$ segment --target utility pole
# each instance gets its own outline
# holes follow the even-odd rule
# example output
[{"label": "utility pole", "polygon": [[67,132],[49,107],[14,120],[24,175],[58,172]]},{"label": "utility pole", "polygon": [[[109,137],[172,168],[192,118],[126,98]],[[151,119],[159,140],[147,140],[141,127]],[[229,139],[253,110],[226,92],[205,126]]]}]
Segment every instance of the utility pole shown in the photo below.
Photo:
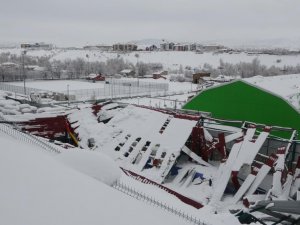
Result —
[{"label": "utility pole", "polygon": [[67,84],[67,88],[68,102],[68,107],[70,105],[70,101],[69,88],[69,84]]},{"label": "utility pole", "polygon": [[111,100],[113,100],[113,86],[112,82],[113,78],[112,80],[112,74],[111,76],[110,84],[111,94]]},{"label": "utility pole", "polygon": [[23,50],[21,54],[22,58],[22,72],[24,84],[24,95],[26,95],[26,85],[25,81],[26,83],[25,79],[26,81],[25,68],[25,58],[26,52],[24,49],[24,52]]},{"label": "utility pole", "polygon": [[87,62],[87,75],[91,74],[90,73],[90,69],[89,56],[90,55],[86,54]]}]

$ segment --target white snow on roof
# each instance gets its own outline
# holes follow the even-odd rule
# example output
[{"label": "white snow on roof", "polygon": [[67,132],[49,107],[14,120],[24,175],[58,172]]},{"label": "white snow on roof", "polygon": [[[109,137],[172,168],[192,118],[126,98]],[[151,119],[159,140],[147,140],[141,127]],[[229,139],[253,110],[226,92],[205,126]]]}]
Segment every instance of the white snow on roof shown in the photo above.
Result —
[{"label": "white snow on roof", "polygon": [[5,62],[1,64],[0,65],[0,66],[7,67],[17,67],[18,65],[18,64],[11,62]]},{"label": "white snow on roof", "polygon": [[[167,167],[168,160],[173,157],[177,157],[180,153],[181,149],[184,145],[197,121],[174,118],[173,116],[152,110],[151,110],[130,105],[125,108],[118,111],[112,119],[106,124],[96,122],[96,117],[91,113],[91,109],[82,109],[69,115],[70,122],[79,121],[74,126],[79,126],[77,130],[81,139],[80,145],[86,146],[88,138],[93,137],[99,149],[109,155],[114,159],[126,162],[132,162],[141,155],[137,163],[123,163],[125,167],[133,171],[147,173],[148,177],[161,183],[162,175],[165,169],[171,169]],[[152,170],[142,171],[153,149],[158,145],[155,157],[160,159],[163,152],[165,155],[163,158],[160,170]],[[147,150],[141,151],[146,143],[149,142]],[[141,139],[134,147],[133,144],[139,138]],[[118,145],[120,149],[117,152],[115,149]],[[130,147],[133,147],[130,152]],[[162,127],[164,127],[162,132]]]},{"label": "white snow on roof", "polygon": [[299,103],[300,99],[300,74],[295,74],[291,75],[285,75],[266,77],[261,76],[257,76],[249,78],[243,79],[246,81],[257,86],[274,93],[282,97],[287,100],[292,104],[298,109],[300,109]]},{"label": "white snow on roof", "polygon": [[129,73],[133,71],[130,69],[125,69],[119,72],[122,73]]},{"label": "white snow on roof", "polygon": [[24,67],[30,70],[40,71],[44,71],[47,69],[45,67],[41,67],[36,65],[27,65]]},{"label": "white snow on roof", "polygon": [[93,78],[97,77],[97,74],[92,73],[88,75],[85,77],[91,78]]}]

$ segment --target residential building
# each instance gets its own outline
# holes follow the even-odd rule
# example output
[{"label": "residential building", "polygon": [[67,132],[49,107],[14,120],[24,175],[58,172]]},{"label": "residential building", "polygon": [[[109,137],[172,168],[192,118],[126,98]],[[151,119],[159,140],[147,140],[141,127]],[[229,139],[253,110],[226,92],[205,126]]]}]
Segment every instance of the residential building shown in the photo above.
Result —
[{"label": "residential building", "polygon": [[21,48],[25,48],[28,49],[28,48],[33,49],[52,49],[53,47],[53,45],[51,44],[47,44],[42,42],[40,43],[36,43],[32,44],[26,43],[21,44]]},{"label": "residential building", "polygon": [[165,75],[168,75],[168,71],[156,71],[158,72],[154,72],[152,76],[153,79],[157,79],[161,78],[166,79]]},{"label": "residential building", "polygon": [[172,42],[162,42],[164,43],[160,44],[160,50],[163,51],[173,51],[174,45],[176,45]]},{"label": "residential building", "polygon": [[123,52],[130,51],[137,51],[137,45],[129,43],[125,44],[123,44],[117,43],[119,44],[114,44],[113,47],[113,51],[125,51]]},{"label": "residential building", "polygon": [[193,78],[193,83],[198,84],[203,82],[206,78],[210,77],[210,73],[208,72],[200,72],[193,74],[192,80]]},{"label": "residential building", "polygon": [[125,69],[121,71],[120,70],[119,74],[126,77],[131,77],[135,75],[135,71],[130,69]]}]

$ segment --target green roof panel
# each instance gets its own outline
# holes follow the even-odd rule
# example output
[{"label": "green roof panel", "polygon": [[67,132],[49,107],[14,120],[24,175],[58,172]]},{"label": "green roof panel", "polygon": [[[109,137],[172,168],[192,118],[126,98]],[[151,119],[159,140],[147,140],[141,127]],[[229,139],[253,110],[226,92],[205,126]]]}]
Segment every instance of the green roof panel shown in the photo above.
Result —
[{"label": "green roof panel", "polygon": [[[240,80],[220,86],[208,89],[200,93],[185,105],[183,108],[191,110],[211,112],[214,118],[225,119],[248,121],[269,125],[294,128],[300,131],[300,115],[296,109],[291,106],[288,102],[274,94]],[[279,136],[287,136],[282,134]]]}]

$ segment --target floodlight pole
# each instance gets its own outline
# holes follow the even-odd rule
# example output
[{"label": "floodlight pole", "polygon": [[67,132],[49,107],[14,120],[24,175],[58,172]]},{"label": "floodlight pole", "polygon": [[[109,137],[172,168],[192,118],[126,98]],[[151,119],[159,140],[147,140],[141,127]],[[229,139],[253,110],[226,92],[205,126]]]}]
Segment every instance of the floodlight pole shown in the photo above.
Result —
[{"label": "floodlight pole", "polygon": [[68,107],[70,105],[70,101],[69,88],[69,84],[67,84],[67,88],[68,102]]},{"label": "floodlight pole", "polygon": [[24,95],[26,95],[26,83],[25,79],[26,81],[25,68],[25,60],[24,60],[26,53],[25,49],[24,52],[23,50],[21,54],[22,58],[22,72],[24,84]]}]

